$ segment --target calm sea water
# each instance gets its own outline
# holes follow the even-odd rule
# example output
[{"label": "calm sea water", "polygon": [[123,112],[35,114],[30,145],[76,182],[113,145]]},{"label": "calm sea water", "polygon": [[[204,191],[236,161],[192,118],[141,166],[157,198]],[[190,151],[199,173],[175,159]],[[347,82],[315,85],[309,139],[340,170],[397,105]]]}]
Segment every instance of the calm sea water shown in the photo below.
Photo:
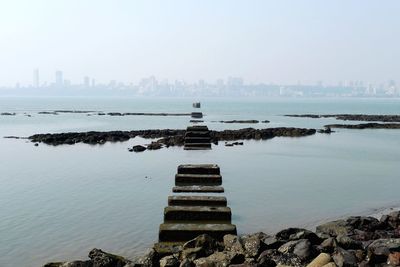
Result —
[{"label": "calm sea water", "polygon": [[[277,138],[266,141],[246,141],[244,145],[235,147],[214,146],[211,151],[185,151],[181,148],[171,148],[141,153],[129,153],[126,149],[134,144],[142,144],[150,141],[137,138],[127,142],[92,146],[83,144],[52,147],[42,144],[37,147],[25,140],[0,139],[0,266],[42,266],[45,262],[86,258],[89,250],[95,247],[131,258],[139,255],[157,240],[158,226],[162,221],[163,209],[171,192],[177,165],[184,163],[217,163],[221,167],[226,195],[233,212],[233,220],[240,233],[262,231],[271,233],[287,226],[300,226],[312,228],[316,223],[349,215],[372,213],[376,209],[400,204],[398,189],[400,185],[400,130],[350,130],[342,129],[331,135],[318,134],[302,138]],[[136,116],[116,117],[79,114],[39,115],[38,111],[59,109],[128,112],[190,112],[192,102],[199,99],[104,98],[9,98],[0,98],[0,112],[16,112],[17,116],[0,116],[0,136],[12,135],[27,136],[36,133],[99,130],[126,130],[160,128],[184,128],[188,125],[189,117],[156,117]],[[319,128],[335,119],[288,118],[280,115],[308,113],[326,114],[341,113],[400,114],[400,99],[201,99],[206,124],[212,129],[291,126]],[[271,124],[239,125],[215,123],[211,120],[247,119],[270,120]],[[24,113],[33,115],[28,118]]]}]

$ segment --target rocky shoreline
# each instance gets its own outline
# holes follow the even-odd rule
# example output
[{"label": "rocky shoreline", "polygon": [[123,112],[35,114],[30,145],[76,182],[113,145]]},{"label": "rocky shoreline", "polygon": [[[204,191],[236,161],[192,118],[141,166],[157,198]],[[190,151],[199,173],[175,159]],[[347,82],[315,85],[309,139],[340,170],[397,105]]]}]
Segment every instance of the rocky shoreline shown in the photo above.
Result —
[{"label": "rocky shoreline", "polygon": [[333,124],[325,125],[324,127],[328,129],[333,128],[337,128],[356,129],[400,129],[400,123],[364,123],[360,124]]},{"label": "rocky shoreline", "polygon": [[383,215],[379,220],[373,217],[363,216],[354,216],[343,219],[325,223],[316,227],[316,232],[299,228],[290,228],[280,231],[274,235],[269,235],[261,232],[244,236],[225,235],[222,240],[216,240],[206,235],[201,235],[194,239],[183,244],[173,244],[163,245],[158,243],[145,255],[134,261],[96,249],[89,252],[89,260],[49,263],[43,267],[223,267],[227,266],[244,267],[303,266],[313,267],[382,266],[400,266],[400,211],[395,211],[387,215]]},{"label": "rocky shoreline", "polygon": [[400,122],[400,115],[379,115],[357,114],[326,114],[322,115],[316,114],[303,114],[299,115],[295,114],[289,114],[283,116],[291,117],[312,118],[334,118],[338,120],[351,121],[371,121],[390,122]]},{"label": "rocky shoreline", "polygon": [[[113,131],[103,132],[94,131],[86,132],[80,132],[36,134],[27,138],[32,142],[37,143],[42,143],[55,146],[60,145],[82,143],[95,145],[96,144],[103,144],[107,142],[123,142],[136,137],[140,137],[148,139],[160,139],[151,143],[147,149],[158,149],[163,147],[176,146],[182,146],[184,143],[184,138],[186,130],[181,129],[158,129],[154,130]],[[265,140],[277,137],[302,137],[312,135],[316,133],[316,129],[296,128],[280,127],[278,128],[269,128],[261,129],[247,128],[236,130],[210,131],[211,142],[217,145],[219,141],[254,140]]]}]

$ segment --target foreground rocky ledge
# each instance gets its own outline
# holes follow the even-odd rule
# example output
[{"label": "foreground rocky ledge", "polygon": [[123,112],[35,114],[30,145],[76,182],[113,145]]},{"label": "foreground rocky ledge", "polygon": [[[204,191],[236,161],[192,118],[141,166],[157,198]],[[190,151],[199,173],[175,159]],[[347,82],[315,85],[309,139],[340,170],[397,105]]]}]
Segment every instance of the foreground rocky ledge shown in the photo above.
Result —
[{"label": "foreground rocky ledge", "polygon": [[[148,149],[158,149],[164,146],[166,147],[173,146],[183,146],[186,130],[161,129],[163,130],[147,130],[125,131],[117,131],[99,132],[95,131],[87,132],[77,132],[49,134],[36,134],[29,137],[32,142],[39,143],[43,143],[51,145],[57,145],[81,143],[92,144],[103,144],[107,142],[122,142],[138,136],[144,138],[154,139],[161,138],[149,145]],[[272,128],[260,129],[248,128],[236,130],[210,131],[210,136],[213,143],[218,144],[218,141],[252,140],[264,140],[282,136],[289,137],[300,137],[316,134],[316,129],[294,128],[279,127],[281,128]]]},{"label": "foreground rocky ledge", "polygon": [[167,245],[157,244],[144,256],[135,261],[128,260],[122,257],[104,252],[98,249],[93,249],[89,254],[89,260],[68,262],[48,263],[43,267],[154,267],[223,267],[227,266],[244,267],[303,266],[313,267],[379,266],[400,266],[400,212],[396,211],[384,216],[379,220],[373,217],[364,217],[356,216],[330,222],[321,225],[316,228],[316,232],[298,228],[289,228],[281,231],[274,235],[269,235],[262,232],[243,236],[225,235],[223,240],[217,241],[206,235],[202,235],[184,244]]},{"label": "foreground rocky ledge", "polygon": [[285,115],[285,116],[289,117],[293,117],[314,118],[337,118],[335,119],[339,120],[364,121],[371,121],[390,122],[400,122],[400,115],[378,115],[356,114],[327,114],[323,115],[313,114],[303,114],[299,115],[293,114]]}]

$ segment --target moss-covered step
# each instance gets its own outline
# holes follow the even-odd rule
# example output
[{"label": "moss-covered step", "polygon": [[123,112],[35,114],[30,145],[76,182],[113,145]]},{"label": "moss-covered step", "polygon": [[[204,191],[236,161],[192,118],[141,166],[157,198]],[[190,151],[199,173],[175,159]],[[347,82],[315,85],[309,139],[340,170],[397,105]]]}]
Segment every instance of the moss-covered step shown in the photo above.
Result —
[{"label": "moss-covered step", "polygon": [[227,201],[226,197],[220,196],[194,196],[179,195],[175,196],[169,196],[168,199],[168,205],[171,206],[220,206],[222,207],[227,206]]},{"label": "moss-covered step", "polygon": [[222,240],[224,235],[229,234],[237,235],[236,225],[230,224],[204,224],[168,223],[164,223],[160,225],[159,234],[159,242],[168,242],[187,241],[192,239],[202,234],[207,234],[218,240]]}]

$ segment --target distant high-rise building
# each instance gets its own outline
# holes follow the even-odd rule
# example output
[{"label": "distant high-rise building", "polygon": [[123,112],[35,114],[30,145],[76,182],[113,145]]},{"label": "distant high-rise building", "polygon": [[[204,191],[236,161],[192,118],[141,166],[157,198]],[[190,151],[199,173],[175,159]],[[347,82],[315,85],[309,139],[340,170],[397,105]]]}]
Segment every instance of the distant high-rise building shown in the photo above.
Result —
[{"label": "distant high-rise building", "polygon": [[63,84],[63,72],[61,71],[56,71],[55,76],[55,84],[58,86],[62,86]]},{"label": "distant high-rise building", "polygon": [[86,77],[85,75],[83,83],[85,88],[89,88],[90,86],[90,79],[87,75]]},{"label": "distant high-rise building", "polygon": [[96,83],[95,84],[95,79],[92,79],[91,82],[91,86],[94,87],[95,87]]},{"label": "distant high-rise building", "polygon": [[33,75],[33,86],[37,88],[41,87],[40,86],[39,73],[39,69],[35,69]]}]

